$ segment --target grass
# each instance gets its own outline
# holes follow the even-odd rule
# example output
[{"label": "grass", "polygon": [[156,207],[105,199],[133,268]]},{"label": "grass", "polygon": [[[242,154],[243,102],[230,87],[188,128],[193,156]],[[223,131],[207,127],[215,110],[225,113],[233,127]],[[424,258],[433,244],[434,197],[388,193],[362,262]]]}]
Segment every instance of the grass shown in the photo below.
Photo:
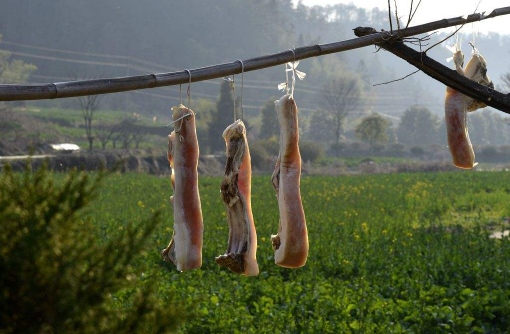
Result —
[{"label": "grass", "polygon": [[[144,269],[144,275],[161,277],[156,290],[163,301],[171,294],[192,314],[180,331],[195,333],[505,333],[510,326],[510,239],[496,241],[487,237],[492,230],[506,228],[503,217],[510,216],[510,173],[397,174],[348,177],[308,177],[302,179],[302,193],[309,231],[310,251],[307,266],[296,270],[283,269],[274,264],[270,235],[278,230],[278,208],[269,177],[258,176],[253,178],[253,212],[257,229],[259,247],[257,257],[261,271],[259,276],[250,278],[239,276],[217,266],[213,257],[224,253],[229,236],[224,208],[219,195],[220,178],[200,177],[200,190],[205,229],[202,270],[180,273],[160,259],[159,252],[168,244],[172,228],[169,178],[132,174],[111,176],[106,182],[98,198],[89,209],[88,217],[97,228],[98,238],[105,241],[123,230],[128,222],[139,222],[157,210],[162,210],[165,223],[152,237],[152,246],[143,252],[136,265]],[[116,296],[121,304],[124,296]]]},{"label": "grass", "polygon": [[408,158],[386,157],[341,157],[337,158],[329,157],[324,157],[320,159],[315,163],[324,166],[329,165],[341,162],[341,163],[345,164],[346,167],[351,168],[358,167],[362,163],[368,160],[370,160],[378,164],[384,163],[388,163],[392,164],[409,162],[414,160]]},{"label": "grass", "polygon": [[[46,132],[41,133],[39,138],[48,142],[60,143],[65,142],[70,142],[78,145],[83,149],[87,149],[89,145],[86,136],[86,132],[83,126],[83,119],[81,110],[73,109],[51,108],[42,108],[29,107],[16,109],[15,111],[34,118],[44,123],[42,123]],[[95,114],[93,125],[95,131],[97,124],[106,125],[112,125],[117,123],[126,117],[132,116],[132,113],[125,113],[124,111],[98,110]],[[144,149],[146,148],[165,147],[167,143],[167,139],[160,135],[147,135],[138,147]],[[160,119],[153,123],[152,118],[143,116],[139,124],[148,127],[161,128],[166,124]],[[100,141],[96,138],[94,142],[94,149],[102,149]],[[113,148],[112,142],[108,142],[107,148]],[[120,148],[122,144],[118,142],[116,147]]]}]

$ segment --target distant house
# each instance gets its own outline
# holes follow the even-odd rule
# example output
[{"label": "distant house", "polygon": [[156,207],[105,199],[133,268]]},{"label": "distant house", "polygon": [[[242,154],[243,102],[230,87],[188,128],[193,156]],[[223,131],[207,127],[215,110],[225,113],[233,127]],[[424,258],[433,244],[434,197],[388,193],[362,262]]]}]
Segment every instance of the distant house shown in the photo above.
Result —
[{"label": "distant house", "polygon": [[52,150],[58,151],[64,153],[70,153],[81,150],[80,149],[79,145],[67,143],[62,143],[64,144],[53,144],[50,146],[54,149]]}]

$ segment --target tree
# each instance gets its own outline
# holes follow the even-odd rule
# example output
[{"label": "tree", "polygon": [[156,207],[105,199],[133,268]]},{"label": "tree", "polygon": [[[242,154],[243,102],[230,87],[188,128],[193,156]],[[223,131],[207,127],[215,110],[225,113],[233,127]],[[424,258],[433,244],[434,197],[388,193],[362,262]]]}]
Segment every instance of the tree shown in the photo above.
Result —
[{"label": "tree", "polygon": [[404,112],[397,130],[398,141],[407,145],[421,145],[434,144],[438,142],[437,136],[438,132],[438,121],[437,116],[431,113],[430,110],[424,107],[412,106]]},{"label": "tree", "polygon": [[387,129],[389,125],[389,122],[378,114],[373,114],[362,119],[361,123],[357,126],[355,132],[357,137],[363,141],[368,143],[371,145],[388,143]]},{"label": "tree", "polygon": [[[31,64],[27,64],[20,60],[14,60],[10,62],[9,61],[11,54],[10,52],[1,50],[0,53],[0,83],[5,84],[18,84],[23,83],[27,81],[31,73],[38,69],[36,66]],[[0,43],[3,36],[0,33]]]},{"label": "tree", "polygon": [[[359,103],[361,92],[361,86],[358,80],[352,77],[334,78],[324,85],[322,92],[322,98],[320,102],[321,107],[325,110],[334,127],[334,133],[335,145],[338,149],[343,129],[343,122],[349,111],[356,107]],[[338,156],[340,152],[336,148],[336,155]]]},{"label": "tree", "polygon": [[[96,197],[105,174],[100,172],[94,179],[84,173],[70,172],[62,181],[56,182],[51,173],[43,167],[33,173],[28,167],[24,173],[15,173],[7,166],[0,175],[0,249],[0,284],[2,291],[0,302],[0,333],[7,333],[165,333],[176,328],[182,314],[172,301],[162,303],[154,286],[159,276],[157,272],[145,279],[141,277],[143,270],[134,266],[142,252],[149,252],[153,247],[147,245],[161,221],[158,211],[146,220],[135,225],[128,222],[123,223],[124,233],[113,234],[107,242],[97,237],[99,232],[87,217],[90,203]],[[116,306],[119,293],[131,307]]]},{"label": "tree", "polygon": [[108,128],[101,127],[103,128],[97,129],[95,131],[96,137],[97,137],[101,144],[103,150],[105,150],[108,143],[111,139],[116,131],[114,126],[112,126]]},{"label": "tree", "polygon": [[[98,138],[101,143],[103,151],[105,149],[110,139],[113,143],[115,138],[118,136],[118,132],[122,129],[121,128],[122,123],[118,123],[110,126],[102,126],[95,130],[96,137]],[[113,145],[115,149],[115,142]]]},{"label": "tree", "polygon": [[273,136],[279,137],[279,124],[274,102],[276,98],[272,97],[271,96],[270,100],[265,103],[261,110],[262,118],[261,127],[259,136],[261,139],[265,139],[270,138]]},{"label": "tree", "polygon": [[93,133],[92,122],[94,118],[94,115],[98,108],[102,97],[101,95],[87,95],[89,96],[79,97],[78,99],[84,121],[85,128],[88,144],[89,142],[89,151],[92,151],[93,147],[93,142],[95,138]]},{"label": "tree", "polygon": [[225,149],[225,144],[222,135],[226,127],[233,123],[234,102],[231,89],[229,82],[224,81],[220,88],[220,97],[216,106],[216,111],[212,113],[212,119],[209,125],[208,135],[209,139],[208,144],[211,152],[216,152]]},{"label": "tree", "polygon": [[311,114],[309,127],[305,137],[309,140],[320,143],[326,148],[335,140],[331,134],[335,132],[335,127],[329,116],[325,111],[321,110],[316,110]]},{"label": "tree", "polygon": [[471,141],[473,145],[485,145],[489,144],[488,137],[488,123],[486,117],[484,117],[483,113],[473,112],[468,114],[468,122],[469,136]]}]

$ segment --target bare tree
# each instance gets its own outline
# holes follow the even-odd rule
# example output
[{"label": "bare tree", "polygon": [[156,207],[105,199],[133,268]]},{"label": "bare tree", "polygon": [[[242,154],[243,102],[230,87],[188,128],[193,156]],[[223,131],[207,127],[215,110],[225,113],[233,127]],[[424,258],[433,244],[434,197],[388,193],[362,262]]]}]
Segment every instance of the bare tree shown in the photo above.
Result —
[{"label": "bare tree", "polygon": [[110,140],[115,143],[112,145],[115,147],[116,138],[114,141],[114,138],[118,137],[118,132],[120,128],[120,123],[107,127],[102,127],[98,129],[95,130],[96,137],[98,138],[101,143],[103,151],[105,149],[107,145]]},{"label": "bare tree", "polygon": [[[88,95],[88,96],[78,97],[79,104],[81,109],[85,127],[87,139],[89,143],[89,151],[92,151],[94,139],[95,139],[93,131],[92,124],[94,117],[95,112],[98,110],[103,95]],[[70,75],[76,80],[80,80],[87,79],[86,77],[79,77],[75,74]],[[106,73],[102,73],[99,77],[104,77]]]},{"label": "bare tree", "polygon": [[116,141],[120,141],[123,149],[129,149],[132,143],[137,139],[135,122],[137,122],[137,118],[124,118],[119,124],[118,122],[116,133],[117,135],[112,138],[114,147],[116,147]]},{"label": "bare tree", "polygon": [[322,92],[322,98],[320,102],[321,107],[326,111],[326,115],[333,124],[335,139],[336,154],[338,157],[339,153],[340,141],[343,130],[343,126],[344,120],[350,111],[357,107],[359,103],[361,94],[361,89],[359,81],[356,78],[346,77],[332,79],[324,85]]},{"label": "bare tree", "polygon": [[138,149],[141,142],[146,138],[146,135],[139,127],[138,130],[133,133],[133,138],[135,145],[136,149]]},{"label": "bare tree", "polygon": [[93,134],[92,123],[94,116],[95,112],[99,107],[100,102],[102,95],[87,95],[89,96],[80,97],[78,98],[82,113],[82,116],[84,120],[87,139],[89,143],[89,150],[92,151],[93,147],[93,142],[95,138]]}]

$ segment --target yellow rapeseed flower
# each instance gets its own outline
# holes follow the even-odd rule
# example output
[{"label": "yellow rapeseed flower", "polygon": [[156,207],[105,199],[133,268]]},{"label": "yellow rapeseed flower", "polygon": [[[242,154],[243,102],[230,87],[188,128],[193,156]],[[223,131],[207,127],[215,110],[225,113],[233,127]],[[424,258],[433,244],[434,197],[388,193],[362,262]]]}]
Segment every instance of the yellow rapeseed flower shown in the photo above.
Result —
[{"label": "yellow rapeseed flower", "polygon": [[361,227],[362,227],[363,232],[366,233],[368,232],[368,225],[366,223],[362,223]]}]

